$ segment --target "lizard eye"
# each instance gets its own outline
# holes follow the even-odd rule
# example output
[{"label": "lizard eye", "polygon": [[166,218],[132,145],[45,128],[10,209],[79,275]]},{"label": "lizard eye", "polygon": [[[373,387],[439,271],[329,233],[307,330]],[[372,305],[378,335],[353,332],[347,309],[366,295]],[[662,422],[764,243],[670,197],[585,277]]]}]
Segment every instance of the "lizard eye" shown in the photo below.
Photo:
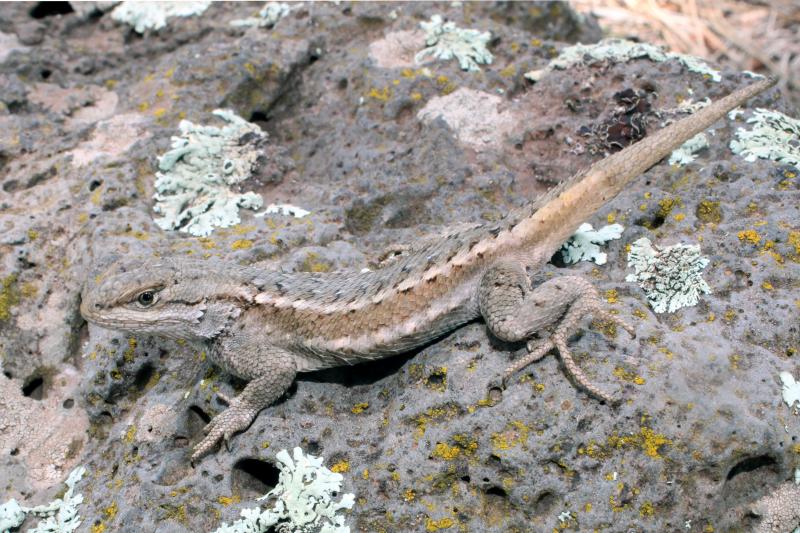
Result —
[{"label": "lizard eye", "polygon": [[137,296],[137,301],[140,306],[144,307],[148,307],[152,305],[156,302],[156,295],[154,291],[150,290],[146,290],[141,293]]}]

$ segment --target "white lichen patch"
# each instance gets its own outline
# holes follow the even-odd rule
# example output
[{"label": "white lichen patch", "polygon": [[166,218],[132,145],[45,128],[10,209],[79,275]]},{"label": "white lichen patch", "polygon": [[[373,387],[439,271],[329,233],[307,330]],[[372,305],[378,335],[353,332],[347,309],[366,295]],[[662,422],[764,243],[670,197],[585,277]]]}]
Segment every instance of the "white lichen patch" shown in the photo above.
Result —
[{"label": "white lichen patch", "polygon": [[211,1],[184,1],[180,2],[168,1],[124,1],[112,10],[111,16],[115,21],[122,22],[134,27],[135,32],[143,33],[147,30],[157,30],[167,26],[167,19],[171,17],[186,17],[200,15],[211,5]]},{"label": "white lichen patch", "polygon": [[159,158],[159,171],[156,175],[154,211],[163,216],[153,220],[164,230],[179,230],[197,236],[207,236],[217,227],[228,227],[240,223],[239,208],[260,209],[263,202],[261,196],[253,192],[241,193],[230,189],[251,176],[257,165],[260,152],[256,147],[267,137],[257,126],[246,121],[229,110],[216,110],[212,113],[226,121],[227,125],[222,128],[198,125],[186,120],[181,121],[179,128],[182,135],[172,138],[172,149]]},{"label": "white lichen patch", "polygon": [[334,501],[335,496],[340,492],[343,476],[323,466],[323,458],[304,454],[298,446],[293,451],[293,459],[285,449],[276,454],[280,471],[278,485],[258,501],[271,499],[275,500],[272,508],[265,510],[258,508],[245,509],[241,511],[241,518],[229,525],[225,523],[213,533],[265,533],[273,528],[279,533],[309,533],[313,532],[328,533],[350,533],[350,528],[344,525],[345,517],[337,513],[344,509],[351,509],[354,503],[354,495],[349,493],[343,495],[340,501]]},{"label": "white lichen patch", "polygon": [[528,72],[524,76],[532,81],[538,81],[547,73],[555,69],[564,70],[580,64],[589,65],[602,62],[608,62],[623,63],[631,60],[645,58],[655,62],[662,62],[673,59],[678,61],[690,71],[704,75],[716,82],[721,81],[721,76],[719,71],[713,69],[707,64],[696,57],[664,51],[662,48],[648,43],[638,43],[622,39],[605,39],[595,44],[587,45],[579,44],[567,47],[543,69]]},{"label": "white lichen patch", "polygon": [[420,23],[421,28],[426,32],[425,43],[426,47],[415,55],[415,62],[420,63],[430,59],[448,60],[454,58],[458,60],[460,67],[464,70],[475,72],[480,71],[479,65],[483,64],[487,65],[492,63],[493,56],[486,47],[491,39],[491,33],[470,29],[458,28],[453,21],[445,22],[440,15],[433,15],[429,21]]},{"label": "white lichen patch", "polygon": [[782,384],[782,397],[784,401],[790,409],[795,409],[795,404],[800,402],[800,383],[797,382],[791,373],[783,371],[779,374]]},{"label": "white lichen patch", "polygon": [[700,246],[679,244],[661,249],[654,248],[648,238],[642,238],[632,243],[628,258],[628,267],[634,269],[634,274],[629,274],[625,280],[629,282],[637,282],[645,292],[652,308],[658,313],[673,312],[683,307],[696,305],[701,294],[710,294],[711,290],[701,275],[710,260],[700,255]]},{"label": "white lichen patch", "polygon": [[281,2],[267,2],[259,12],[257,17],[252,17],[245,19],[238,19],[230,22],[231,26],[244,27],[273,27],[279,20],[288,15],[291,9],[289,4]]},{"label": "white lichen patch", "polygon": [[733,152],[742,156],[748,161],[752,162],[759,158],[768,159],[800,168],[800,121],[777,111],[758,108],[746,122],[754,125],[750,131],[739,127],[735,134],[735,139],[731,140],[730,147]]},{"label": "white lichen patch", "polygon": [[591,224],[585,223],[580,226],[576,232],[561,248],[561,253],[564,263],[569,264],[573,264],[582,261],[593,261],[599,265],[605,264],[607,260],[607,254],[601,251],[600,246],[611,240],[620,238],[624,227],[619,224],[614,224],[608,225],[596,231]]},{"label": "white lichen patch", "polygon": [[302,218],[310,214],[310,212],[302,208],[288,204],[270,204],[263,212],[257,213],[253,216],[260,217],[269,214],[277,214],[285,216],[291,216],[297,218]]},{"label": "white lichen patch", "polygon": [[510,110],[499,111],[504,101],[500,96],[468,88],[462,87],[450,94],[433,98],[418,112],[417,118],[427,124],[441,117],[455,133],[459,140],[476,148],[498,147],[505,139],[517,127],[518,121]]},{"label": "white lichen patch", "polygon": [[709,143],[706,134],[701,132],[685,142],[684,144],[677,149],[673,151],[669,158],[669,164],[671,165],[684,166],[693,162],[696,158],[696,154],[709,146]]},{"label": "white lichen patch", "polygon": [[78,513],[78,507],[83,501],[83,495],[73,493],[75,486],[85,473],[85,467],[78,467],[71,472],[65,482],[67,489],[63,496],[47,504],[30,508],[22,506],[13,498],[0,506],[0,531],[7,532],[20,526],[28,515],[32,515],[41,519],[37,526],[28,530],[29,533],[71,533],[77,530],[81,523],[81,519]]}]

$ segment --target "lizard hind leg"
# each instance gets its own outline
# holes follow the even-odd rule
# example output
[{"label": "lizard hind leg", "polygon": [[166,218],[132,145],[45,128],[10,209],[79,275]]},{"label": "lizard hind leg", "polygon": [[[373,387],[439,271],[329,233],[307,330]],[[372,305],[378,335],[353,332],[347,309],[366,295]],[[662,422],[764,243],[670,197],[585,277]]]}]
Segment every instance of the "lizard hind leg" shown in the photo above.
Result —
[{"label": "lizard hind leg", "polygon": [[[532,289],[527,275],[521,264],[513,262],[500,262],[486,271],[480,285],[479,298],[481,312],[490,330],[500,339],[513,342],[527,340],[529,354],[507,368],[503,377],[504,382],[513,374],[545,356],[552,348],[557,349],[569,375],[592,395],[609,403],[613,402],[613,397],[593,384],[575,362],[566,341],[587,314],[613,322],[634,336],[634,329],[621,319],[607,311],[597,291],[589,281],[579,276],[564,276],[550,280]],[[536,343],[529,340],[536,332],[550,331],[549,336]]]}]

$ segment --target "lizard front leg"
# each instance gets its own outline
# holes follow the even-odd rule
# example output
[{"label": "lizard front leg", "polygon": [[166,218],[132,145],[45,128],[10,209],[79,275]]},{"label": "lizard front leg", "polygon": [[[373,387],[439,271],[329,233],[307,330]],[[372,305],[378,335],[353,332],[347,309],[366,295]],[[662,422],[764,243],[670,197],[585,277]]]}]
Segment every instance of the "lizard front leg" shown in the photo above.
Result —
[{"label": "lizard front leg", "polygon": [[[241,351],[230,354],[221,354],[223,359],[222,364],[236,375],[251,380],[237,397],[229,400],[222,394],[218,395],[229,404],[228,408],[214,417],[204,429],[206,436],[195,446],[191,459],[192,463],[212,450],[220,440],[228,443],[233,434],[248,428],[260,410],[270,405],[284,394],[292,384],[296,375],[295,359],[290,353],[273,346],[265,346],[251,351],[247,354]],[[237,365],[246,368],[248,372],[237,372]]]},{"label": "lizard front leg", "polygon": [[564,276],[550,280],[532,289],[527,275],[521,263],[509,262],[498,262],[484,273],[479,290],[479,301],[481,313],[493,334],[502,340],[513,341],[529,340],[534,333],[552,329],[550,336],[537,343],[528,342],[529,355],[509,366],[504,374],[504,381],[514,373],[543,357],[553,348],[557,348],[567,371],[575,381],[596,397],[607,402],[612,403],[612,396],[591,383],[575,362],[567,345],[567,340],[586,314],[614,322],[634,336],[634,329],[621,319],[605,310],[597,291],[589,281],[579,276]]}]

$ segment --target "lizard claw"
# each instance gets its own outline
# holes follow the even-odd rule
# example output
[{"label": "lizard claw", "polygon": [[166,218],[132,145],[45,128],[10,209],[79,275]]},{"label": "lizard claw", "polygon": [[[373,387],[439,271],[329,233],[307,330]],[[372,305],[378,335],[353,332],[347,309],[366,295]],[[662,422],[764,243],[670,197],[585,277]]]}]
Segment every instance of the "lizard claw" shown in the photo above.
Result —
[{"label": "lizard claw", "polygon": [[242,405],[234,399],[230,403],[230,407],[216,416],[208,423],[204,429],[205,437],[195,447],[191,459],[193,463],[200,458],[208,453],[221,441],[225,444],[226,450],[230,452],[230,442],[233,435],[238,432],[244,430],[250,425],[257,414],[258,410],[254,408]]}]

